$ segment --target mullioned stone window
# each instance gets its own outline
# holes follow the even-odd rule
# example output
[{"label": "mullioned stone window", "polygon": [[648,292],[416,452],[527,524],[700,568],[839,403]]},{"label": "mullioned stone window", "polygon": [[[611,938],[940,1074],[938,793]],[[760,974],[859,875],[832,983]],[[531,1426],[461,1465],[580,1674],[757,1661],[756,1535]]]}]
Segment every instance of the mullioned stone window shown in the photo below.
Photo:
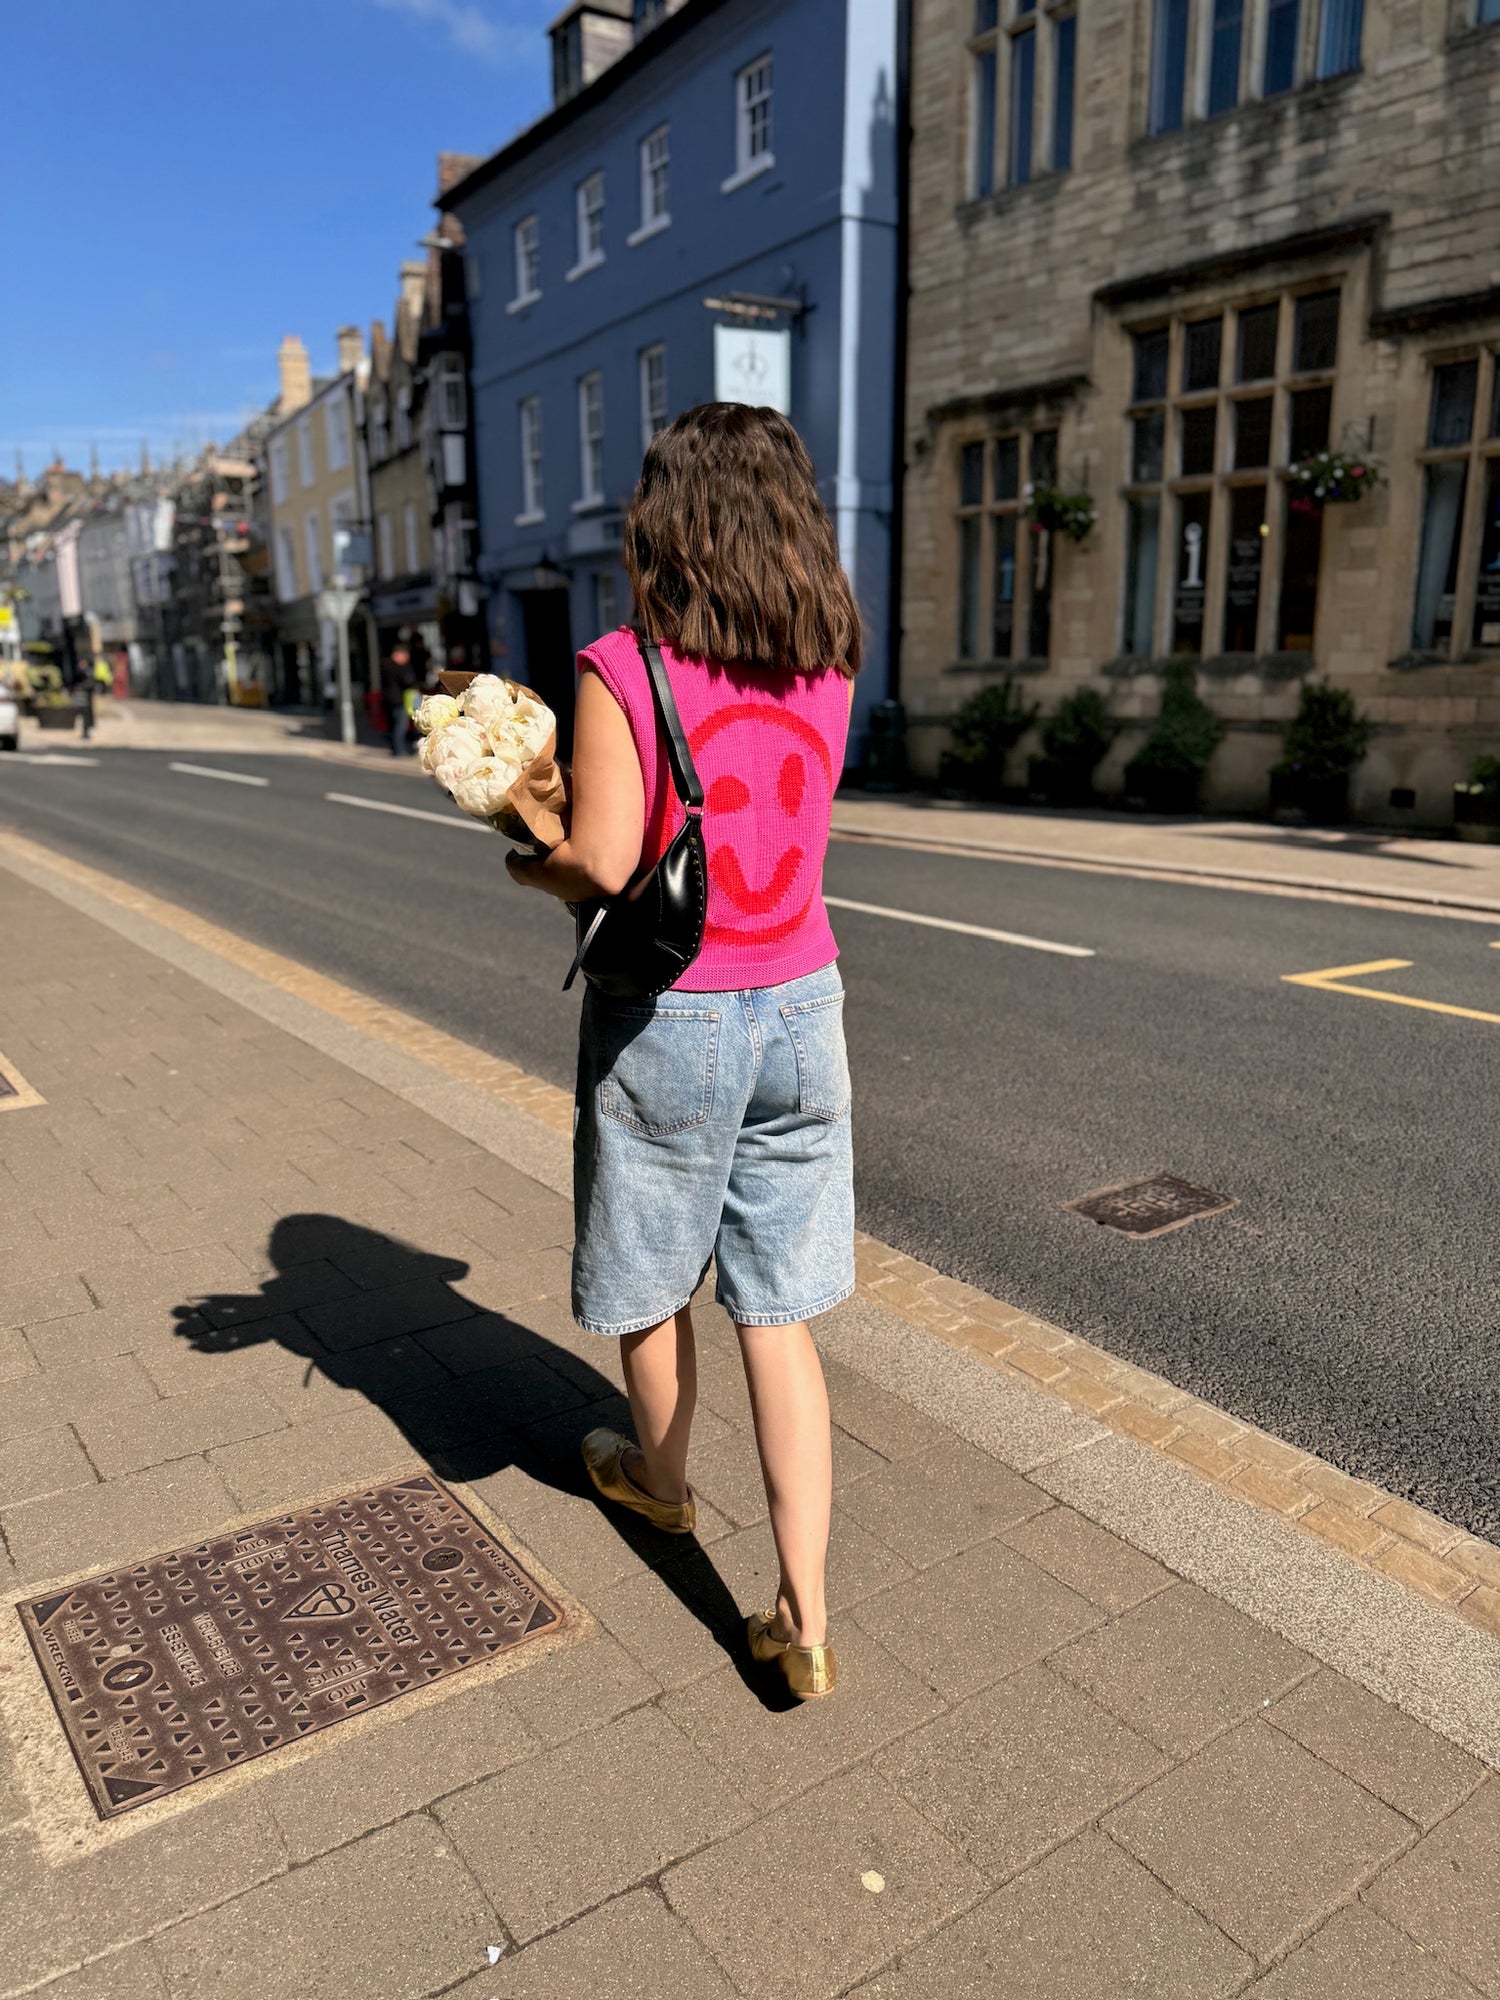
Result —
[{"label": "mullioned stone window", "polygon": [[1488,347],[1472,354],[1437,360],[1432,367],[1426,447],[1421,456],[1423,484],[1423,524],[1414,597],[1413,649],[1452,656],[1467,649],[1500,650],[1500,354]]},{"label": "mullioned stone window", "polygon": [[974,18],[970,50],[972,93],[970,193],[976,199],[988,198],[1004,186],[1023,186],[1044,173],[1069,172],[1074,161],[1076,80],[1078,60],[1078,12],[1072,0],[973,0]]},{"label": "mullioned stone window", "polygon": [[1055,428],[1009,429],[959,447],[959,505],[957,519],[959,566],[957,658],[964,665],[1045,663],[1050,652],[1053,538],[1026,517],[1031,488],[1055,485],[1057,478],[1057,432]]},{"label": "mullioned stone window", "polygon": [[[1152,0],[1152,46],[1146,128],[1157,135],[1176,131],[1196,118],[1220,116],[1248,99],[1278,97],[1307,82],[1335,77],[1360,69],[1365,0],[1265,0],[1257,10],[1245,0]],[[1500,0],[1480,0],[1480,5],[1500,5]]]},{"label": "mullioned stone window", "polygon": [[1330,443],[1342,292],[1327,282],[1135,329],[1131,407],[1128,412],[1123,652],[1139,657],[1309,651],[1313,644],[1322,544],[1322,511],[1301,502],[1275,475]]}]

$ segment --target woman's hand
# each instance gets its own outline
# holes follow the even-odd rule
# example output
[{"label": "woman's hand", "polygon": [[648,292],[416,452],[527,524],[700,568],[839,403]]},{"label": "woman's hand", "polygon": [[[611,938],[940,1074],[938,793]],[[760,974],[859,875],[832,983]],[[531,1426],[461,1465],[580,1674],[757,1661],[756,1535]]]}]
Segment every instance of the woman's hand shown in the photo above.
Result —
[{"label": "woman's hand", "polygon": [[505,865],[512,879],[523,886],[546,891],[548,885],[543,876],[547,857],[513,848],[505,855]]},{"label": "woman's hand", "polygon": [[512,879],[572,904],[623,892],[634,878],[640,861],[644,826],[644,791],[639,761],[626,717],[596,672],[581,674],[576,711],[569,838],[548,854],[533,856],[515,850],[507,854],[506,865]]}]

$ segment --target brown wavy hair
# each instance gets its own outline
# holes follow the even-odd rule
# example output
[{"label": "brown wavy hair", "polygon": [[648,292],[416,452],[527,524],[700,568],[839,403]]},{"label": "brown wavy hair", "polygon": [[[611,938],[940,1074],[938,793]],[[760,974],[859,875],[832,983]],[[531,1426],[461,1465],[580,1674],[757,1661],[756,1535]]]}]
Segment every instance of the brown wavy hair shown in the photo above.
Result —
[{"label": "brown wavy hair", "polygon": [[806,673],[832,666],[852,677],[861,662],[861,620],[839,559],[833,527],[817,493],[814,469],[805,445],[790,421],[772,409],[715,401],[687,411],[664,428],[649,445],[626,525],[624,559],[635,596],[637,621],[648,636],[687,655],[723,663]]}]

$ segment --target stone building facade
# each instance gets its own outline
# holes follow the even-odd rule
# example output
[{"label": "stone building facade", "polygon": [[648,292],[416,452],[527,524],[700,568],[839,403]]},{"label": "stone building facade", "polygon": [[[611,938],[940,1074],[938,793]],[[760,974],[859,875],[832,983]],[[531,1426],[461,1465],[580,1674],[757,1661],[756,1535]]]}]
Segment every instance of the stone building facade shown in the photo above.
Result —
[{"label": "stone building facade", "polygon": [[[1281,727],[1309,673],[1348,688],[1377,730],[1353,790],[1357,818],[1441,825],[1472,756],[1500,745],[1500,0],[923,0],[914,0],[902,685],[915,767],[934,771],[952,713],[974,688],[1020,672],[1044,707],[1089,682],[1134,726],[1154,716],[1166,657],[1193,655],[1202,692],[1230,725],[1204,786],[1211,808],[1263,809]],[[1324,447],[1376,468],[1382,480],[1361,500],[1309,508],[1282,475]],[[1038,531],[1025,514],[1031,482],[1092,496],[1098,521],[1082,544]],[[1130,726],[1099,773],[1108,793],[1142,735]]]}]

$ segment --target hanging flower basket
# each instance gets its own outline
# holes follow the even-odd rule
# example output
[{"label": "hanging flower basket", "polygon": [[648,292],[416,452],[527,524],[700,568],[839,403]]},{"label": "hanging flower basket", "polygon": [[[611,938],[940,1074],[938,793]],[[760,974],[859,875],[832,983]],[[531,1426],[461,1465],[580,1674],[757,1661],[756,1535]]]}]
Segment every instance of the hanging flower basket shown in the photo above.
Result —
[{"label": "hanging flower basket", "polygon": [[1328,504],[1357,502],[1383,481],[1383,473],[1368,457],[1332,450],[1325,450],[1309,454],[1291,464],[1283,474],[1292,494],[1292,505],[1300,511],[1315,511]]},{"label": "hanging flower basket", "polygon": [[1097,510],[1093,497],[1087,492],[1068,493],[1051,486],[1035,486],[1030,490],[1025,511],[1028,519],[1039,532],[1055,532],[1065,534],[1076,543],[1082,543],[1096,524]]}]

